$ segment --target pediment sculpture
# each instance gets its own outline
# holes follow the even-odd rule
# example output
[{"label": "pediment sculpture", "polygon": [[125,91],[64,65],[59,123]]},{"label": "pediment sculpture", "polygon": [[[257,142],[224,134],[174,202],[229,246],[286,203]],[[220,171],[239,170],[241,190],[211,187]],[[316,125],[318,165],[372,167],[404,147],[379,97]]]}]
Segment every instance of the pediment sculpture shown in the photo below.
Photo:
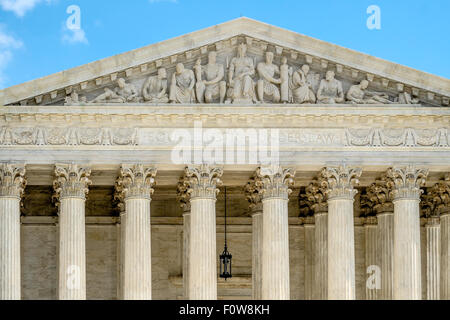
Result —
[{"label": "pediment sculpture", "polygon": [[[350,104],[416,104],[420,102],[418,98],[403,90],[396,96],[390,94],[369,89],[371,81],[364,79],[355,84],[355,80],[337,79],[335,70],[327,69],[317,72],[312,70],[310,64],[290,65],[286,56],[276,54],[269,50],[265,50],[261,56],[249,55],[247,43],[237,45],[237,52],[233,55],[219,58],[220,52],[216,51],[208,51],[206,64],[202,64],[201,57],[196,59],[194,64],[178,62],[174,69],[169,66],[160,66],[155,73],[140,82],[135,79],[125,80],[124,76],[115,80],[113,87],[104,87],[102,91],[89,99],[85,96],[81,96],[74,90],[68,94],[65,100],[65,105],[114,104],[223,104]],[[168,76],[171,69],[172,75]]]}]

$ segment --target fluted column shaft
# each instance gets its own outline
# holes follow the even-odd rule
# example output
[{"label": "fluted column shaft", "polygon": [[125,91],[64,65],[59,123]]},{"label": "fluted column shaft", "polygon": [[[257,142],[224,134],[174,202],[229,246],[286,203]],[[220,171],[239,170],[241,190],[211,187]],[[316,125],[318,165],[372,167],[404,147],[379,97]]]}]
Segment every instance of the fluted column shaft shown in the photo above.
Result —
[{"label": "fluted column shaft", "polygon": [[430,218],[425,227],[426,229],[426,235],[427,267],[426,276],[427,278],[427,300],[440,300],[440,235],[440,231],[439,218]]},{"label": "fluted column shaft", "polygon": [[421,281],[420,221],[419,212],[419,199],[400,199],[394,201],[394,300],[420,300],[422,296]]},{"label": "fluted column shaft", "polygon": [[262,300],[262,255],[263,233],[263,214],[261,209],[252,213],[252,296],[253,300]]},{"label": "fluted column shaft", "polygon": [[361,168],[352,168],[344,165],[337,167],[331,167],[325,168],[321,174],[327,178],[328,216],[328,300],[355,300],[355,255],[354,232],[354,214],[353,210],[354,198],[358,191],[353,188],[358,183],[362,172]]},{"label": "fluted column shaft", "polygon": [[190,254],[189,252],[190,244],[191,218],[190,211],[188,211],[183,213],[183,279],[184,297],[186,300],[189,299],[189,266]]},{"label": "fluted column shaft", "polygon": [[441,300],[450,300],[450,214],[446,214],[441,216],[440,220],[441,234],[441,274],[440,278],[441,280],[441,287],[440,285],[441,293]]},{"label": "fluted column shaft", "polygon": [[288,223],[288,200],[281,198],[265,198],[263,201],[263,244],[262,267],[262,300],[290,300],[289,265],[289,246]]},{"label": "fluted column shaft", "polygon": [[190,225],[189,264],[189,300],[217,300],[217,278],[216,235],[216,197],[219,191],[216,186],[221,183],[220,178],[223,174],[223,170],[219,168],[205,165],[187,167],[185,173],[189,181],[190,206],[191,210]]},{"label": "fluted column shaft", "polygon": [[293,184],[293,179],[295,172],[291,169],[284,169],[278,166],[271,166],[258,169],[257,174],[261,179],[263,187],[262,191],[263,197],[262,201],[263,207],[263,226],[262,230],[263,234],[262,251],[262,300],[290,300],[290,280],[289,257],[289,238],[288,207],[289,195],[292,191],[288,188]]},{"label": "fluted column shaft", "polygon": [[59,279],[59,300],[86,300],[86,260],[85,237],[85,199],[73,197],[69,197],[60,199],[59,224]]},{"label": "fluted column shaft", "polygon": [[372,267],[377,267],[377,229],[376,218],[372,217],[368,217],[365,226],[364,224],[365,234],[365,258],[366,272],[371,270],[370,274],[376,276],[370,284],[371,285],[366,285],[366,300],[378,300],[378,294],[379,290],[377,287],[377,281],[380,281],[376,277],[381,276],[375,272],[377,271],[368,269]]},{"label": "fluted column shaft", "polygon": [[314,240],[315,234],[315,227],[313,219],[309,216],[307,219],[308,221],[304,225],[305,239],[304,243],[305,247],[304,246],[305,258],[305,277],[304,275],[305,281],[305,300],[314,300],[314,292],[316,288],[314,281],[314,257],[315,253],[314,250],[315,244]]},{"label": "fluted column shaft", "polygon": [[135,164],[133,165],[122,165],[120,176],[116,184],[116,191],[120,194],[119,198],[123,198],[125,203],[125,213],[124,218],[125,227],[123,233],[124,240],[123,267],[123,300],[151,300],[152,296],[151,247],[151,214],[150,210],[151,196],[154,192],[153,187],[157,171],[155,168],[141,164]]},{"label": "fluted column shaft", "polygon": [[124,251],[124,281],[123,294],[125,300],[151,300],[152,289],[151,266],[151,234],[150,211],[150,198],[125,198],[126,212],[126,219]]},{"label": "fluted column shaft", "polygon": [[353,199],[335,198],[328,199],[328,206],[329,210],[328,215],[328,300],[355,300],[355,260],[354,235]]},{"label": "fluted column shaft", "polygon": [[416,168],[413,164],[408,166],[392,168],[388,170],[388,174],[391,178],[395,187],[392,192],[394,200],[394,267],[393,271],[394,279],[394,300],[420,300],[422,297],[421,274],[421,252],[420,229],[420,197],[423,191],[419,188],[425,184],[428,170]]},{"label": "fluted column shaft", "polygon": [[190,300],[217,300],[217,283],[216,240],[216,215],[215,208],[216,200],[212,198],[191,198],[191,219],[189,272],[189,296]]},{"label": "fluted column shaft", "polygon": [[21,300],[21,274],[20,251],[20,198],[16,197],[8,197],[0,196],[0,300]]},{"label": "fluted column shaft", "polygon": [[377,252],[378,258],[378,264],[381,270],[381,289],[379,295],[379,299],[384,300],[392,300],[393,296],[393,262],[394,230],[394,212],[385,212],[377,215],[378,223],[378,248]]},{"label": "fluted column shaft", "polygon": [[20,254],[21,250],[20,231],[20,200],[26,186],[25,173],[25,165],[5,164],[0,164],[0,300],[21,300],[21,263]]},{"label": "fluted column shaft", "polygon": [[315,224],[314,247],[315,251],[314,258],[314,269],[315,279],[314,283],[315,287],[315,293],[314,300],[327,300],[328,296],[328,255],[327,251],[328,243],[328,212],[320,212],[315,214]]},{"label": "fluted column shaft", "polygon": [[81,167],[75,164],[61,164],[55,166],[55,175],[54,188],[59,204],[59,279],[58,294],[60,300],[86,300],[86,264],[85,203],[88,187],[92,183],[89,179],[90,173],[90,169]]}]

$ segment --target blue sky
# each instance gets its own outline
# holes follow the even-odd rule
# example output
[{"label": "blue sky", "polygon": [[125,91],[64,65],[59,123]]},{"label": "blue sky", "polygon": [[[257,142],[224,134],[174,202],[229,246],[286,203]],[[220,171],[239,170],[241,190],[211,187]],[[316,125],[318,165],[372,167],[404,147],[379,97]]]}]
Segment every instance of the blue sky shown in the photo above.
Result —
[{"label": "blue sky", "polygon": [[[450,0],[444,0],[306,0],[237,0],[217,1],[163,0],[0,0],[0,89],[144,46],[240,17],[245,16],[414,68],[450,79]],[[81,13],[81,29],[75,32],[66,28],[66,21],[70,15],[66,11],[71,4],[79,6]],[[377,5],[381,11],[381,30],[368,30],[366,23],[369,16],[366,11],[370,5]]]}]

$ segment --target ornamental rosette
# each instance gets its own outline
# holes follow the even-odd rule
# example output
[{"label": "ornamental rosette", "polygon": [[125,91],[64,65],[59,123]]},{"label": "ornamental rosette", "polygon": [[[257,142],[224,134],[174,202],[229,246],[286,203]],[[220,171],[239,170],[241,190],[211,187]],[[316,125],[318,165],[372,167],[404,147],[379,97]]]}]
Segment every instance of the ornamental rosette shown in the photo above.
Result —
[{"label": "ornamental rosette", "polygon": [[189,183],[189,187],[188,192],[191,196],[191,199],[200,198],[208,198],[216,200],[216,198],[219,192],[218,186],[222,184],[221,178],[223,174],[223,169],[218,167],[212,167],[206,164],[201,164],[203,165],[190,166],[185,169],[185,174],[188,179]]},{"label": "ornamental rosette", "polygon": [[262,196],[261,191],[263,187],[262,180],[255,174],[249,181],[246,185],[244,189],[247,201],[249,202],[249,208],[252,213],[258,212],[262,211]]},{"label": "ornamental rosette", "polygon": [[300,194],[299,199],[299,203],[300,211],[301,215],[305,216],[309,216],[312,214],[324,213],[328,212],[327,189],[327,185],[326,181],[322,175],[320,175],[319,178],[313,180],[305,189],[305,193]]},{"label": "ornamental rosette", "polygon": [[362,169],[360,168],[347,167],[346,165],[342,165],[337,167],[327,167],[322,170],[322,175],[326,178],[327,194],[329,200],[341,198],[353,200],[355,195],[359,192],[353,187],[359,184],[359,179],[362,173]]},{"label": "ornamental rosette", "polygon": [[191,205],[190,201],[191,199],[191,195],[189,192],[190,186],[189,182],[189,178],[185,175],[179,180],[177,187],[177,200],[180,204],[180,206],[183,210],[185,212],[189,212],[191,209]]},{"label": "ornamental rosette", "polygon": [[394,212],[393,197],[393,191],[392,189],[393,185],[393,180],[386,175],[388,174],[384,174],[381,178],[374,183],[369,186],[366,190],[365,199],[372,204],[372,209],[374,213],[379,214],[386,212]]},{"label": "ornamental rosette", "polygon": [[55,175],[56,177],[54,181],[53,186],[55,193],[54,197],[59,201],[65,198],[80,198],[85,200],[87,195],[89,191],[89,187],[92,183],[89,178],[91,174],[91,170],[88,168],[82,167],[77,164],[57,164],[55,167]]},{"label": "ornamental rosette", "polygon": [[445,179],[440,181],[428,190],[427,194],[423,196],[421,204],[422,211],[427,218],[439,217],[444,214],[450,213],[450,175],[447,175]]},{"label": "ornamental rosette", "polygon": [[428,177],[428,170],[421,168],[417,168],[413,165],[409,165],[405,167],[400,167],[390,168],[388,171],[388,176],[392,179],[393,189],[393,196],[394,200],[409,199],[420,200],[420,196],[422,195],[423,191],[421,187],[425,186],[427,175]]},{"label": "ornamental rosette", "polygon": [[292,193],[291,187],[293,186],[294,182],[295,171],[290,168],[284,169],[279,166],[271,166],[261,167],[257,169],[257,176],[261,179],[262,183],[262,187],[261,192],[263,196],[263,199],[274,198],[282,198],[288,200],[289,195]]},{"label": "ornamental rosette", "polygon": [[6,163],[2,163],[0,166],[0,197],[10,197],[21,198],[27,183],[25,176],[26,170],[24,165]]},{"label": "ornamental rosette", "polygon": [[136,164],[132,165],[121,165],[120,176],[116,184],[116,190],[117,190],[123,193],[123,199],[126,200],[131,198],[146,199],[151,200],[151,196],[154,192],[153,187],[155,183],[155,178],[157,173],[157,169],[152,166],[146,166],[142,164]]}]

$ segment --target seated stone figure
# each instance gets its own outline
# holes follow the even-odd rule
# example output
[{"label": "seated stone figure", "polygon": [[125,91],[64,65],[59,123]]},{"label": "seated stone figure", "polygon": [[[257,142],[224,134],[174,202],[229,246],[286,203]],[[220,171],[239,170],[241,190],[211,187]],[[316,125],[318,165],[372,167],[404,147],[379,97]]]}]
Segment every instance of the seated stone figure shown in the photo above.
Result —
[{"label": "seated stone figure", "polygon": [[149,77],[144,84],[142,90],[142,95],[145,102],[156,103],[165,103],[169,102],[167,91],[168,86],[167,83],[167,73],[165,68],[160,68],[157,75]]},{"label": "seated stone figure", "polygon": [[292,92],[292,98],[293,102],[301,104],[306,103],[316,103],[316,97],[312,89],[311,73],[309,73],[310,69],[309,65],[305,64],[300,69],[293,73],[291,82]]},{"label": "seated stone figure", "polygon": [[332,71],[327,71],[326,78],[321,81],[317,94],[318,103],[325,104],[333,104],[340,103],[344,102],[344,94],[341,82],[335,79],[335,73]]},{"label": "seated stone figure", "polygon": [[215,51],[211,51],[208,55],[208,64],[205,66],[201,66],[200,58],[197,62],[194,68],[197,80],[196,89],[197,99],[199,103],[212,103],[214,99],[220,98],[219,99],[220,104],[224,103],[226,92],[226,83],[224,79],[225,74],[223,65],[216,63],[217,54]]},{"label": "seated stone figure", "polygon": [[104,88],[105,92],[94,99],[91,103],[120,103],[135,102],[139,102],[138,92],[134,85],[126,83],[126,81],[122,78],[117,79],[117,86],[114,91],[108,88]]},{"label": "seated stone figure", "polygon": [[173,103],[195,103],[195,94],[194,87],[196,83],[194,73],[192,70],[185,69],[184,65],[182,63],[178,63],[176,67],[176,71],[172,77],[172,83],[171,83],[169,100]]},{"label": "seated stone figure", "polygon": [[228,101],[234,104],[257,102],[255,91],[255,85],[252,78],[255,73],[255,69],[253,59],[247,56],[247,44],[240,44],[238,47],[238,55],[231,60],[228,77],[229,82]]},{"label": "seated stone figure", "polygon": [[347,99],[350,103],[357,104],[377,104],[379,103],[388,104],[392,103],[387,95],[373,92],[368,92],[367,89],[369,85],[369,81],[363,79],[360,84],[351,86],[347,94]]},{"label": "seated stone figure", "polygon": [[279,85],[282,83],[281,79],[275,79],[274,76],[281,73],[279,67],[274,64],[273,63],[274,54],[271,52],[266,52],[266,58],[265,62],[262,62],[257,65],[257,69],[260,79],[257,83],[257,90],[259,101],[264,102],[264,97],[269,97],[272,102],[276,103],[280,102],[281,97],[280,94],[280,90],[277,85]]}]

